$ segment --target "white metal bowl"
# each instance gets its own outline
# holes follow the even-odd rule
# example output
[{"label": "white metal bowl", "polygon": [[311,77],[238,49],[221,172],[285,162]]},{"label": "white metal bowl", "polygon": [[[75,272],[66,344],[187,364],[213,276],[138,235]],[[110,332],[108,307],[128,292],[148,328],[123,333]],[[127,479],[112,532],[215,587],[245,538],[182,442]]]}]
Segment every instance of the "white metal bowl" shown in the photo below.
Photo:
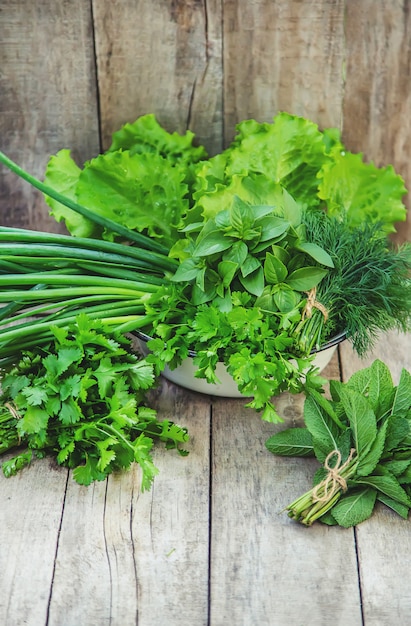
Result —
[{"label": "white metal bowl", "polygon": [[[237,385],[234,380],[228,372],[224,364],[219,362],[216,367],[216,375],[220,382],[215,384],[209,383],[204,379],[195,377],[196,368],[192,357],[187,357],[182,363],[173,370],[166,366],[162,373],[166,379],[187,389],[206,394],[216,396],[234,398],[240,398],[244,397],[239,391]],[[338,345],[345,340],[345,334],[342,333],[336,336],[319,350],[315,351],[315,355],[312,364],[317,367],[322,371],[329,363]],[[149,351],[146,343],[152,338],[144,333],[138,332],[137,337],[141,351],[145,356]]]}]

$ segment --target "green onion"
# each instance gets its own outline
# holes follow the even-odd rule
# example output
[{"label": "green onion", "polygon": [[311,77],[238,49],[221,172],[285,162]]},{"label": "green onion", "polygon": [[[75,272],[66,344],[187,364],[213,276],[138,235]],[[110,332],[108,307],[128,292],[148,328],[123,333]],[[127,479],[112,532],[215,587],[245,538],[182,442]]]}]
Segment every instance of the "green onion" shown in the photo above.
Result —
[{"label": "green onion", "polygon": [[112,220],[101,216],[69,199],[37,179],[24,170],[0,151],[0,161],[16,174],[31,185],[52,198],[97,224],[130,240],[136,243],[144,249],[151,250],[165,255],[169,252],[165,247],[152,240],[152,239],[125,227]]}]

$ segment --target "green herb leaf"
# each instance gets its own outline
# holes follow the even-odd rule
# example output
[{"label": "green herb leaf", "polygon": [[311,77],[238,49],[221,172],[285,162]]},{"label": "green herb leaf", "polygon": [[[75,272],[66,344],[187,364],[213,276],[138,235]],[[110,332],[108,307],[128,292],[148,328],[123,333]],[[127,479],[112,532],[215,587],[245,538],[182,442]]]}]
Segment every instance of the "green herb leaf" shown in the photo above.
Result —
[{"label": "green herb leaf", "polygon": [[357,478],[353,483],[360,485],[367,485],[375,489],[403,505],[410,507],[411,505],[411,501],[406,492],[401,486],[396,478],[386,475],[388,476],[372,476]]},{"label": "green herb leaf", "polygon": [[28,406],[22,418],[17,421],[17,430],[21,437],[25,436],[23,435],[38,433],[47,427],[49,416],[47,411],[37,406]]},{"label": "green herb leaf", "polygon": [[321,404],[311,395],[306,398],[304,405],[304,419],[306,426],[312,437],[315,454],[319,461],[323,462],[329,453],[334,450],[338,450],[338,442],[339,430],[335,423],[330,417]]},{"label": "green herb leaf", "polygon": [[304,242],[298,242],[295,247],[298,250],[303,252],[307,254],[319,263],[328,267],[332,268],[334,267],[334,263],[331,257],[328,252],[315,243],[306,241]]},{"label": "green herb leaf", "polygon": [[396,389],[393,402],[391,411],[394,416],[401,417],[406,417],[409,411],[411,404],[411,375],[408,371],[403,368],[401,372],[399,383]]},{"label": "green herb leaf", "polygon": [[266,281],[270,284],[276,284],[284,282],[288,274],[287,268],[277,257],[270,253],[267,253],[264,264],[264,274]]},{"label": "green herb leaf", "polygon": [[379,428],[376,436],[368,451],[361,455],[357,468],[357,475],[362,476],[368,476],[375,470],[382,456],[386,440],[386,434],[388,425],[388,421],[385,421],[383,425]]},{"label": "green herb leaf", "polygon": [[293,289],[300,291],[308,291],[317,286],[327,273],[327,270],[315,267],[302,267],[292,272],[286,279],[286,283]]},{"label": "green herb leaf", "polygon": [[381,502],[385,505],[391,509],[401,517],[404,519],[408,519],[408,515],[409,513],[410,507],[403,504],[401,504],[397,501],[380,492],[379,492],[377,496],[377,500]]},{"label": "green herb leaf", "polygon": [[295,427],[281,431],[271,436],[266,442],[267,449],[274,454],[282,456],[289,456],[308,457],[314,455],[314,451],[311,433],[305,428],[299,428]]},{"label": "green herb leaf", "polygon": [[332,507],[331,511],[332,515],[340,526],[347,528],[354,526],[368,519],[372,514],[374,507],[377,493],[375,489],[369,488],[357,489],[350,493],[342,496],[338,502]]},{"label": "green herb leaf", "polygon": [[367,399],[358,392],[348,387],[341,388],[341,402],[349,422],[358,456],[361,458],[368,452],[376,439],[377,433],[376,417]]}]

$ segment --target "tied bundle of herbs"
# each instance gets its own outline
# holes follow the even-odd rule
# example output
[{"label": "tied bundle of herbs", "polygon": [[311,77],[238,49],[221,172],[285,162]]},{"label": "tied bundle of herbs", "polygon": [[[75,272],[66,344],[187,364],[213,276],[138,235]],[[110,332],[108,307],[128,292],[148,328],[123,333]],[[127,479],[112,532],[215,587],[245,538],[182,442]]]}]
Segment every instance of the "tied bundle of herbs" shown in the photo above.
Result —
[{"label": "tied bundle of herbs", "polygon": [[173,448],[185,455],[181,445],[188,440],[187,430],[167,420],[160,421],[155,411],[147,405],[145,393],[153,386],[155,380],[152,366],[136,354],[122,334],[82,313],[66,328],[51,326],[52,340],[41,347],[30,351],[24,350],[17,358],[1,368],[2,386],[0,421],[0,453],[19,449],[17,454],[3,463],[3,471],[6,476],[14,474],[28,464],[33,457],[54,456],[59,464],[73,469],[73,477],[79,484],[88,485],[95,480],[103,480],[115,470],[126,469],[134,462],[138,463],[142,471],[142,489],[148,489],[157,473],[151,454],[154,441],[163,441],[167,448]]},{"label": "tied bundle of herbs", "polygon": [[411,246],[408,242],[400,246],[394,246],[381,230],[381,224],[368,222],[348,229],[345,222],[322,212],[304,213],[304,223],[308,239],[314,241],[328,252],[333,262],[333,268],[328,271],[316,288],[309,318],[296,324],[294,331],[302,351],[317,349],[333,334],[343,331],[359,355],[363,356],[373,347],[378,334],[391,330],[406,332],[411,329]]},{"label": "tied bundle of herbs", "polygon": [[355,372],[346,383],[330,380],[330,400],[315,392],[308,395],[304,405],[304,417],[305,427],[290,428],[279,432],[269,438],[266,443],[267,448],[276,455],[306,457],[315,456],[322,465],[314,476],[314,487],[286,507],[289,517],[308,526],[317,520],[327,524],[348,527],[358,524],[370,517],[377,502],[382,502],[406,520],[411,506],[411,374],[403,369],[398,385],[394,385],[388,367],[377,359],[371,366]]}]

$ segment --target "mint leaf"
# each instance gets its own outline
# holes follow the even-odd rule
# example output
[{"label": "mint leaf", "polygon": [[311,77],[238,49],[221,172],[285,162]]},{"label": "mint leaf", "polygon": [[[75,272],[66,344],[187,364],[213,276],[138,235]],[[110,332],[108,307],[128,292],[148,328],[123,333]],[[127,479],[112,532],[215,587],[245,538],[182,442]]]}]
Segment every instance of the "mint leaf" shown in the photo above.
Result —
[{"label": "mint leaf", "polygon": [[361,458],[367,453],[376,439],[377,433],[376,417],[367,399],[358,392],[348,387],[341,388],[341,403],[349,422],[358,456]]},{"label": "mint leaf", "polygon": [[387,430],[386,439],[384,449],[384,455],[388,454],[396,448],[405,438],[410,432],[410,421],[404,417],[397,417],[394,413],[388,417],[387,422],[388,423]]},{"label": "mint leaf", "polygon": [[379,428],[376,436],[371,446],[368,451],[360,456],[357,468],[357,474],[360,476],[366,476],[372,473],[377,466],[382,456],[386,440],[386,436],[388,425],[388,421],[385,421],[383,425]]},{"label": "mint leaf", "polygon": [[296,427],[281,431],[270,437],[265,444],[268,450],[274,454],[282,456],[291,456],[306,457],[315,455],[311,435],[307,428],[300,428]]},{"label": "mint leaf", "polygon": [[351,493],[342,496],[337,503],[332,507],[331,512],[333,517],[340,526],[347,528],[354,526],[364,521],[370,517],[374,508],[377,493],[375,489],[369,488],[357,489]]},{"label": "mint leaf", "polygon": [[321,404],[312,396],[308,396],[305,401],[304,406],[304,421],[308,430],[312,436],[314,448],[316,456],[320,462],[324,462],[327,456],[331,451],[339,449],[338,442],[338,437],[340,433],[339,429],[335,423],[330,417]]},{"label": "mint leaf", "polygon": [[404,519],[408,519],[408,515],[409,513],[410,507],[400,503],[384,494],[379,492],[377,496],[377,500],[381,502],[385,505],[390,508],[396,513]]},{"label": "mint leaf", "polygon": [[411,505],[411,501],[406,492],[401,486],[396,478],[386,475],[388,476],[371,476],[355,479],[354,484],[370,486],[403,505],[410,507]]},{"label": "mint leaf", "polygon": [[398,417],[406,417],[409,411],[411,404],[411,374],[407,370],[403,368],[401,372],[399,383],[396,389],[393,401],[391,410],[392,414]]}]

